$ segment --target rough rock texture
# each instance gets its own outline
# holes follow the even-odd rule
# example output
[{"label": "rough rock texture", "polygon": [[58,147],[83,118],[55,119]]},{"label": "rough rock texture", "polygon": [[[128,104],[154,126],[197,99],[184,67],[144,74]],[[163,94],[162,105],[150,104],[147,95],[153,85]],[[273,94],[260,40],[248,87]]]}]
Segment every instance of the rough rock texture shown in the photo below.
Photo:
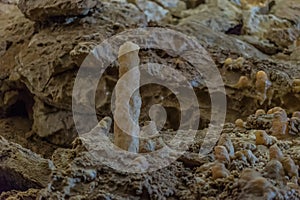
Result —
[{"label": "rough rock texture", "polygon": [[[29,31],[34,28],[33,24],[28,21],[28,31],[31,35],[29,39],[24,41],[24,49],[12,43],[12,50],[19,50],[16,57],[17,63],[13,62],[5,63],[5,66],[10,64],[13,72],[11,76],[12,83],[8,84],[24,83],[29,90],[35,97],[36,101],[33,108],[34,111],[32,115],[34,120],[33,129],[39,137],[48,137],[47,140],[54,144],[60,145],[64,145],[73,140],[76,135],[70,118],[72,86],[76,75],[77,70],[87,53],[103,40],[127,28],[135,26],[143,26],[146,22],[146,17],[132,4],[116,3],[104,3],[98,4],[88,16],[79,18],[75,18],[67,24],[56,24],[39,28],[36,34]],[[229,54],[224,55],[225,51],[230,51],[234,53],[233,57],[241,54],[246,58],[252,57],[267,58],[267,56],[260,52],[252,46],[237,39],[214,31],[208,28],[203,24],[194,22],[195,14],[181,21],[181,22],[173,28],[189,35],[196,37],[202,45],[210,51],[215,58],[219,68],[223,68],[222,64]],[[231,88],[233,81],[238,81],[235,74],[229,70],[225,69],[225,84],[228,85],[228,96],[231,101],[239,102],[241,98],[256,99],[254,92],[249,92],[241,93],[240,97],[235,96],[237,89]],[[108,93],[112,90],[116,82],[118,75],[116,69],[112,68],[99,83],[99,92]],[[252,73],[259,69],[269,70],[266,63],[257,68],[255,60],[247,60],[244,65],[240,65],[241,71],[240,75],[245,75],[254,80]],[[110,110],[109,106],[110,96],[105,96],[96,100],[96,106],[100,116],[105,116],[110,114]],[[145,64],[153,55],[162,63],[172,62],[179,66],[178,60],[174,58],[163,58],[155,52],[151,54],[147,54],[141,57]],[[174,119],[169,119],[174,121],[178,120],[178,104],[173,105],[175,100],[167,98],[163,103],[173,114]],[[282,79],[289,84],[288,69],[283,72],[271,72],[274,76],[275,81]],[[282,83],[278,81],[278,84],[274,83],[274,90],[283,91],[287,94],[279,94],[275,93],[270,102],[274,99],[282,98],[287,95],[289,90],[281,90]],[[144,92],[145,99],[151,96],[166,96],[160,87],[151,90],[155,91],[155,95]],[[13,95],[21,96],[11,92],[6,95],[7,102],[11,102],[5,107],[9,107],[14,103],[15,99]],[[247,116],[251,111],[259,106],[254,104],[245,110],[244,116]],[[239,112],[241,108],[236,108],[234,103],[228,105],[235,112]],[[204,116],[200,126],[205,125],[209,118]],[[205,87],[201,85],[194,87],[201,93]],[[13,33],[6,41],[12,40],[19,33]],[[183,59],[181,68],[185,68],[189,67]],[[199,79],[199,75],[195,74],[190,79],[195,80]],[[188,71],[184,71],[185,76],[190,76]],[[278,65],[272,61],[269,65]],[[203,107],[207,106],[205,101],[200,101],[204,103]],[[201,112],[208,113],[204,108]],[[280,65],[274,68],[282,69]],[[48,115],[51,111],[51,116],[48,120]],[[4,55],[9,58],[8,52]],[[143,91],[149,91],[149,87]],[[296,76],[297,72],[291,73]],[[64,120],[60,121],[63,115]],[[213,7],[210,3],[209,8]],[[203,98],[199,95],[200,100]],[[226,82],[227,78],[230,82]]]},{"label": "rough rock texture", "polygon": [[[52,199],[251,199],[300,199],[300,193],[298,167],[300,163],[299,119],[296,115],[291,117],[293,112],[300,110],[300,75],[299,2],[295,0],[256,1],[250,0],[197,0],[171,1],[167,0],[135,1],[114,0],[98,1],[86,0],[70,1],[64,0],[52,1],[34,0],[7,1],[0,1],[0,135],[7,139],[0,138],[0,199],[33,199],[37,198]],[[82,144],[84,140],[78,139],[72,116],[72,89],[78,69],[89,52],[106,39],[128,29],[146,26],[154,26],[165,27],[176,30],[196,39],[210,55],[221,73],[225,85],[227,100],[227,122],[233,122],[240,118],[240,125],[226,123],[217,145],[222,154],[214,154],[213,149],[206,157],[199,157],[199,150],[204,141],[211,115],[211,104],[204,78],[195,69],[188,60],[170,55],[165,51],[157,49],[141,49],[139,55],[142,64],[153,62],[170,65],[186,77],[196,93],[200,106],[200,129],[196,134],[193,144],[189,146],[188,151],[167,167],[151,173],[139,174],[123,173],[110,168],[91,155]],[[140,122],[143,126],[149,119],[148,112],[152,104],[160,104],[165,107],[167,114],[165,125],[156,125],[161,128],[158,135],[148,140],[141,141],[140,148],[146,152],[156,151],[174,138],[179,125],[181,112],[179,103],[172,91],[159,85],[149,84],[140,88],[142,103]],[[96,103],[97,117],[101,119],[106,116],[112,117],[111,106],[112,92],[118,80],[118,62],[111,64],[98,84]],[[276,113],[266,111],[276,106],[284,108],[287,114],[286,127],[288,131],[280,136],[273,134],[272,128]],[[272,142],[265,145],[256,142],[256,134],[258,130],[264,131],[266,138],[272,138]],[[129,158],[122,159],[119,154],[118,161],[145,168],[149,167],[141,157],[131,164]],[[258,71],[263,71],[269,84],[256,84]],[[106,153],[104,145],[99,141],[98,147]],[[107,130],[105,134],[112,138],[114,134]],[[172,75],[167,74],[164,78],[168,80]],[[75,139],[74,145],[71,149],[71,143]],[[169,41],[161,40],[162,44]],[[259,92],[264,96],[263,101]]]},{"label": "rough rock texture", "polygon": [[25,0],[21,0],[18,2],[18,6],[25,16],[34,21],[45,21],[45,20],[57,17],[69,17],[83,15],[87,15],[90,9],[96,6],[97,2],[98,1],[92,0],[78,0],[74,1],[68,0],[59,0],[54,2],[49,0],[50,1],[37,1],[33,0],[31,1]]},{"label": "rough rock texture", "polygon": [[[199,23],[204,25],[215,31],[236,35],[241,39],[251,44],[266,54],[273,55],[288,48],[299,35],[299,17],[297,18],[298,14],[293,14],[298,10],[296,1],[289,1],[286,3],[282,3],[286,1],[273,1],[276,6],[272,6],[272,1],[266,1],[263,4],[258,2],[244,1],[238,2],[232,1],[210,0],[205,3],[190,11],[191,10],[183,11],[184,15],[190,16],[182,21],[193,19],[193,23]],[[291,14],[287,14],[289,10]]]},{"label": "rough rock texture", "polygon": [[[53,155],[53,161],[56,167],[51,176],[52,180],[50,183],[51,187],[40,190],[39,197],[50,198],[64,198],[68,196],[92,199],[102,198],[125,199],[200,199],[204,197],[215,197],[219,199],[251,199],[255,198],[264,199],[284,199],[299,198],[300,187],[297,183],[297,168],[296,163],[299,163],[298,148],[299,141],[297,137],[281,139],[277,141],[278,148],[282,151],[284,155],[292,155],[289,157],[285,156],[277,160],[275,159],[269,160],[269,148],[261,145],[255,145],[254,129],[248,129],[242,130],[231,124],[226,124],[223,131],[223,135],[227,135],[233,143],[235,152],[235,156],[230,157],[230,163],[226,164],[215,162],[215,158],[201,158],[193,156],[199,149],[196,147],[203,142],[205,132],[199,131],[196,136],[193,147],[188,150],[185,155],[176,162],[165,168],[151,173],[139,174],[122,173],[111,169],[104,165],[97,159],[86,151],[81,140],[77,140],[74,144],[73,148],[68,150],[62,149],[58,149]],[[161,134],[167,136],[173,133],[169,132],[161,132]],[[124,162],[128,157],[119,157],[119,160]],[[240,151],[245,157],[239,155]],[[101,142],[96,144],[102,146]]]},{"label": "rough rock texture", "polygon": [[13,143],[9,143],[8,141],[1,137],[0,140],[0,145],[1,160],[0,167],[0,192],[12,190],[17,190],[24,191],[31,188],[41,188],[46,187],[49,181],[49,176],[54,167],[52,161],[44,159],[28,150],[23,148],[19,145]]},{"label": "rough rock texture", "polygon": [[165,9],[157,3],[152,1],[142,0],[136,0],[132,2],[141,10],[145,13],[148,22],[158,22],[164,19],[170,14],[168,10]]},{"label": "rough rock texture", "polygon": [[[240,20],[242,16],[242,13],[240,9],[239,9],[233,4],[229,1],[209,0],[204,4],[200,5],[195,9],[191,11],[189,10],[183,11],[183,16],[188,18],[183,21],[193,19],[194,24],[195,23],[199,23],[206,26],[210,28],[214,31],[221,32],[226,32],[240,24]],[[226,8],[226,11],[223,9]]]},{"label": "rough rock texture", "polygon": [[275,3],[270,12],[276,16],[294,22],[294,23],[299,25],[300,21],[300,15],[298,11],[299,11],[300,7],[299,3],[297,1],[289,0],[283,1],[285,0],[276,0]]}]

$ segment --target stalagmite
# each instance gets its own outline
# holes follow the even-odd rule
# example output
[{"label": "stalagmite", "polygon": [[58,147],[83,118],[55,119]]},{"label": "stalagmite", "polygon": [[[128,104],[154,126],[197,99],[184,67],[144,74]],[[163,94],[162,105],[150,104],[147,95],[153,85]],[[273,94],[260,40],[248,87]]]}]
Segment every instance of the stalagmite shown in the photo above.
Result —
[{"label": "stalagmite", "polygon": [[[119,147],[123,149],[128,151],[137,153],[139,148],[139,140],[138,136],[139,134],[138,121],[140,113],[141,103],[141,99],[140,94],[138,89],[134,91],[129,101],[128,100],[127,95],[135,88],[139,88],[140,80],[140,74],[139,70],[134,70],[134,76],[130,78],[125,78],[125,83],[127,84],[122,84],[116,87],[116,95],[114,119],[115,119],[114,128],[114,144]],[[123,75],[139,65],[140,60],[138,54],[139,50],[139,46],[131,42],[126,42],[120,47],[118,56],[119,66],[119,78],[122,79]],[[124,124],[121,129],[120,124]]]},{"label": "stalagmite", "polygon": [[256,80],[255,84],[258,95],[258,99],[261,105],[262,105],[267,98],[267,90],[270,88],[271,84],[271,83],[268,78],[267,74],[263,71],[258,71],[256,74]]}]

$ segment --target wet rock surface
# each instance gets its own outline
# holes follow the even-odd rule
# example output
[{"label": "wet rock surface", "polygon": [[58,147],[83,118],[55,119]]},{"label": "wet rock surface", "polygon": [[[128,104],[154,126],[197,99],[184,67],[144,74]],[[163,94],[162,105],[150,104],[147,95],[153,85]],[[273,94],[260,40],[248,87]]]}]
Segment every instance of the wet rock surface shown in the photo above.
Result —
[{"label": "wet rock surface", "polygon": [[[156,0],[119,1],[67,0],[48,1],[36,0],[21,0],[17,1],[0,1],[0,87],[0,199],[204,199],[300,199],[299,176],[299,147],[300,115],[296,111],[300,111],[300,68],[299,64],[300,50],[299,10],[300,4],[297,0],[249,1],[209,0],[205,1],[187,0],[182,1]],[[169,165],[157,171],[138,174],[117,171],[107,166],[86,149],[85,142],[92,142],[93,138],[79,137],[73,120],[72,109],[72,89],[79,68],[86,56],[99,44],[109,38],[123,31],[147,26],[164,27],[178,31],[197,40],[209,54],[220,72],[226,89],[227,105],[226,121],[221,136],[206,157],[199,156],[199,151],[205,139],[211,115],[211,105],[207,87],[203,77],[188,60],[172,55],[165,51],[153,49],[140,49],[139,56],[142,64],[155,62],[171,66],[185,76],[196,93],[200,108],[200,126],[196,133],[193,143],[183,155]],[[166,108],[167,116],[165,125],[157,124],[158,132],[149,140],[141,140],[139,149],[144,153],[155,152],[165,144],[170,144],[175,135],[180,123],[181,108],[172,91],[159,85],[149,84],[139,89],[142,99],[140,122],[144,126],[150,119],[148,113],[151,105],[160,104]],[[118,63],[114,62],[106,71],[98,84],[95,107],[99,121],[107,116],[112,117],[111,106],[112,92],[118,80]],[[152,167],[147,161],[149,157],[124,157],[121,152],[116,158],[120,165],[129,165],[142,171]],[[102,128],[101,123],[92,130],[104,133],[112,141],[114,136],[111,127]],[[105,149],[105,141],[95,141],[99,142],[93,147],[106,153],[100,155],[111,155]],[[167,161],[161,156],[161,164]],[[173,75],[166,75],[166,80]]]}]

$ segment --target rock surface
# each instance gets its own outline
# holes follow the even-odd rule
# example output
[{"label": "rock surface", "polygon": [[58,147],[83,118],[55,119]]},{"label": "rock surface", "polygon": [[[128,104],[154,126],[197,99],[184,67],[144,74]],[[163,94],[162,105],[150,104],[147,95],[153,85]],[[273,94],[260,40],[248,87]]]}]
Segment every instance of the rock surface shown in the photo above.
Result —
[{"label": "rock surface", "polygon": [[49,177],[51,172],[54,168],[53,163],[49,160],[43,159],[40,155],[35,154],[28,150],[23,148],[19,145],[12,143],[10,143],[2,137],[0,137],[0,151],[1,155],[0,172],[0,192],[12,190],[17,190],[24,191],[31,188],[41,188],[46,187],[49,181]]},{"label": "rock surface", "polygon": [[38,1],[32,0],[33,1],[23,0],[19,0],[18,5],[19,9],[23,12],[25,16],[34,21],[40,21],[42,22],[48,19],[54,18],[57,17],[70,17],[82,15],[87,15],[90,10],[91,9],[96,6],[97,2],[98,1],[92,0],[78,0],[74,1],[68,0],[59,0],[54,2],[49,0],[50,1],[41,1],[43,0]]},{"label": "rock surface", "polygon": [[[232,0],[186,0],[182,1],[156,0],[119,1],[67,0],[50,1],[34,0],[9,1],[0,1],[0,97],[0,136],[0,162],[0,199],[33,199],[37,198],[52,199],[72,198],[77,199],[277,199],[300,199],[298,167],[300,163],[299,119],[297,114],[291,117],[293,112],[300,110],[299,101],[300,97],[299,38],[299,2],[295,0],[276,0],[273,6],[272,1]],[[211,104],[206,82],[204,78],[188,60],[159,49],[141,48],[139,55],[142,64],[152,62],[170,66],[185,76],[195,92],[200,105],[200,125],[193,142],[185,153],[168,166],[157,171],[140,174],[132,174],[115,170],[105,165],[87,150],[82,137],[78,138],[72,115],[72,88],[79,68],[86,56],[98,45],[110,37],[127,30],[147,26],[159,26],[178,31],[199,42],[211,56],[222,76],[226,91],[227,103],[227,121],[218,142],[212,146],[207,156],[199,157],[199,151],[204,142],[211,115]],[[149,84],[140,88],[142,103],[140,123],[145,124],[151,120],[148,112],[152,105],[160,104],[165,108],[166,124],[156,124],[157,130],[151,140],[143,139],[139,146],[147,155],[142,157],[124,157],[121,152],[116,158],[120,164],[131,166],[145,171],[153,166],[147,162],[148,152],[155,152],[165,144],[170,144],[179,126],[182,109],[173,92],[167,88],[154,84]],[[118,63],[114,62],[106,71],[98,84],[95,106],[99,120],[107,116],[112,118],[111,103],[113,90],[118,80]],[[280,135],[273,134],[276,112],[284,109],[286,113],[285,127],[288,131]],[[92,137],[88,140],[98,142],[94,147],[107,156],[111,153],[105,149],[106,142]],[[177,76],[152,68],[148,73],[159,73],[166,82]],[[256,142],[256,132],[262,130],[267,141]],[[172,38],[164,39],[156,38],[161,45],[168,43]],[[113,133],[105,129],[105,135],[112,141]],[[262,71],[265,76],[258,82],[257,74]],[[91,90],[87,90],[83,95],[87,101]],[[104,130],[95,126],[95,134]],[[177,49],[183,48],[175,38]],[[166,158],[162,157],[161,164],[166,163]],[[240,123],[233,124],[238,118]]]}]

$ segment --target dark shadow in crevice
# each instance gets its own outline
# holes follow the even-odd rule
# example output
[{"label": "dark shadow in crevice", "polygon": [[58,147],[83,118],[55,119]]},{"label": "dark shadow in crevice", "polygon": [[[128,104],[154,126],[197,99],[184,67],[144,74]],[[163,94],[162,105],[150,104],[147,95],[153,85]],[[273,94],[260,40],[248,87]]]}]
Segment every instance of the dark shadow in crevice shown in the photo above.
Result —
[{"label": "dark shadow in crevice", "polygon": [[234,27],[229,29],[225,32],[226,34],[237,35],[242,35],[242,32],[243,24],[239,24],[235,26]]},{"label": "dark shadow in crevice", "polygon": [[36,183],[32,182],[31,182],[26,179],[20,174],[12,171],[7,171],[9,170],[0,168],[0,194],[3,192],[14,190],[21,191],[26,191],[31,188],[38,188],[36,189],[43,188]]},{"label": "dark shadow in crevice", "polygon": [[30,119],[31,121],[33,118],[33,108],[34,102],[33,95],[29,92],[27,88],[24,89],[19,91],[19,95],[18,95],[16,103],[15,103],[6,110],[6,116],[4,117],[15,117],[17,116]]}]

